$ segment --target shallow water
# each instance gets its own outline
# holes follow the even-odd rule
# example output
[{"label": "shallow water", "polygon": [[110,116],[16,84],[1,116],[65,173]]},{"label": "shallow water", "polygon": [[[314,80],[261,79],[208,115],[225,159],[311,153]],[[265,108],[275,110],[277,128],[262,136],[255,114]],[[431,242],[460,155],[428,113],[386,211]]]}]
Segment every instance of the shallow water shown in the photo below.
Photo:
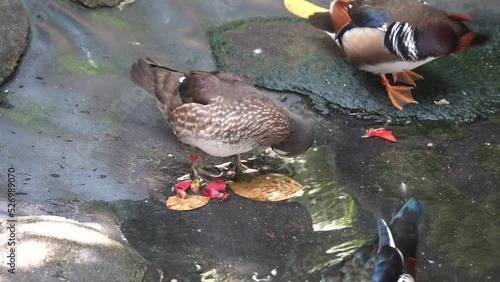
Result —
[{"label": "shallow water", "polygon": [[[172,68],[211,70],[217,66],[208,43],[208,29],[227,21],[259,16],[292,16],[284,7],[282,1],[138,1],[120,11],[116,9],[87,10],[67,1],[44,1],[26,0],[25,5],[30,17],[30,44],[14,78],[4,86],[13,109],[0,109],[0,153],[4,158],[1,164],[11,164],[27,176],[18,200],[23,214],[53,214],[85,221],[101,213],[115,219],[130,245],[164,272],[165,280],[208,281],[243,281],[270,276],[273,281],[318,281],[320,272],[335,262],[345,253],[376,234],[376,218],[390,219],[408,198],[413,197],[423,201],[426,212],[425,227],[419,247],[418,272],[419,281],[495,281],[500,279],[500,259],[496,251],[500,240],[500,160],[500,118],[498,114],[466,125],[444,122],[420,122],[411,120],[403,127],[389,127],[400,140],[394,144],[378,139],[361,139],[365,129],[382,125],[385,121],[364,121],[335,112],[324,116],[315,111],[308,100],[290,93],[265,92],[278,101],[281,94],[288,97],[285,103],[293,111],[317,121],[318,136],[315,147],[299,158],[285,161],[280,171],[290,175],[308,187],[304,194],[291,201],[272,203],[255,202],[233,195],[228,202],[213,201],[201,209],[189,212],[176,212],[165,209],[164,203],[178,177],[190,171],[187,151],[177,141],[152,100],[129,80],[129,67],[139,57],[150,56]],[[441,5],[456,11],[465,8],[480,16],[489,2],[480,6],[471,4]],[[221,162],[209,157],[209,162]]]}]

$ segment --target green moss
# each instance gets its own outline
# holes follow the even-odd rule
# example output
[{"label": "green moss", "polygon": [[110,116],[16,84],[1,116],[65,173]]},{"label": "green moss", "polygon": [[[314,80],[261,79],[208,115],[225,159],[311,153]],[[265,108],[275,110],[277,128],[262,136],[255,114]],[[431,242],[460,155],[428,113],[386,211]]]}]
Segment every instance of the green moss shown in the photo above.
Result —
[{"label": "green moss", "polygon": [[2,108],[9,109],[13,107],[10,103],[7,98],[7,95],[2,93],[0,93],[0,108]]},{"label": "green moss", "polygon": [[112,16],[106,13],[98,12],[93,12],[91,13],[90,14],[91,18],[95,21],[107,24],[112,26],[120,30],[124,30],[131,29],[131,25],[128,23],[122,20]]},{"label": "green moss", "polygon": [[48,118],[48,114],[54,110],[54,106],[49,106],[36,104],[30,101],[20,99],[16,99],[12,98],[14,99],[13,103],[17,106],[13,109],[6,109],[0,108],[0,115],[16,123],[25,128],[35,128],[39,129],[49,127]]},{"label": "green moss", "polygon": [[462,127],[455,122],[447,121],[425,121],[413,120],[413,121],[403,126],[388,126],[387,129],[391,130],[394,134],[400,137],[404,137],[418,134],[423,133],[431,136],[435,138],[446,140],[456,140],[461,139],[466,137]]},{"label": "green moss", "polygon": [[[398,178],[412,179],[421,175],[430,175],[436,178],[439,174],[440,168],[440,160],[429,151],[417,150],[410,150],[408,151],[390,151],[382,154],[371,163],[370,167],[375,170],[389,170],[386,172],[390,174],[394,173],[398,175]],[[428,162],[420,165],[422,161]]]},{"label": "green moss", "polygon": [[[241,20],[224,24],[217,28],[210,31],[209,41],[217,60],[218,68],[229,69],[237,74],[239,69],[247,74],[248,68],[255,69],[254,63],[260,72],[259,78],[267,77],[267,72],[278,73],[272,68],[287,69],[301,58],[305,54],[310,53],[305,51],[306,44],[300,45],[302,41],[298,43],[289,44],[283,49],[288,51],[288,56],[283,57],[275,47],[265,48],[264,53],[257,55],[252,55],[253,50],[264,45],[260,40],[257,35],[249,35],[247,31],[255,29],[255,24],[264,23],[275,24],[304,22],[300,19],[288,18],[256,18],[248,20]],[[240,47],[240,42],[245,41],[246,38],[246,44]],[[269,28],[275,28],[274,25]],[[253,75],[251,79],[256,78]]]},{"label": "green moss", "polygon": [[304,53],[305,49],[303,45],[301,44],[293,44],[284,47],[284,51],[286,52],[288,56],[295,57],[302,57],[302,56]]},{"label": "green moss", "polygon": [[500,124],[500,111],[495,114],[491,116],[490,117],[491,120],[497,124]]},{"label": "green moss", "polygon": [[352,197],[349,197],[348,206],[347,204],[346,213],[346,224],[351,225],[356,217],[357,217],[357,207]]},{"label": "green moss", "polygon": [[9,66],[5,65],[1,68],[0,69],[0,85],[4,80],[4,79],[8,77],[9,75],[10,77],[11,71],[12,68],[9,68]]},{"label": "green moss", "polygon": [[404,126],[386,126],[385,128],[391,131],[395,136],[400,137],[407,137],[412,135],[416,135],[419,131],[415,123],[410,123]]},{"label": "green moss", "polygon": [[99,66],[96,64],[93,66],[87,61],[81,59],[73,55],[62,55],[57,58],[58,67],[58,71],[63,72],[67,71],[78,72],[83,72],[89,75],[96,75],[107,71],[103,66]]},{"label": "green moss", "polygon": [[274,22],[297,23],[306,23],[308,21],[300,18],[288,17],[259,17],[255,18],[234,21],[225,23],[216,28],[212,29],[210,32],[211,35],[218,34],[220,35],[225,32],[231,30],[231,31],[240,29],[241,30],[245,30],[246,24],[251,23],[267,23]]},{"label": "green moss", "polygon": [[[449,253],[456,266],[468,268],[471,275],[481,275],[497,266],[500,255],[497,251],[500,244],[500,221],[498,217],[500,213],[500,196],[496,195],[488,199],[487,203],[474,203],[466,196],[449,183],[442,173],[442,165],[440,159],[430,151],[416,150],[408,151],[393,151],[382,154],[370,163],[370,169],[377,171],[380,175],[377,180],[377,185],[381,187],[381,195],[398,198],[402,201],[410,197],[415,197],[423,202],[427,213],[431,217],[430,232],[427,240]],[[406,194],[401,196],[401,182],[406,184]],[[492,154],[490,151],[483,154]]]},{"label": "green moss", "polygon": [[457,124],[453,122],[438,121],[436,122],[427,122],[427,128],[429,135],[440,139],[447,140],[455,140],[462,139],[466,137],[466,135],[462,127]]},{"label": "green moss", "polygon": [[124,255],[127,259],[127,267],[131,269],[131,274],[130,281],[145,281],[144,279],[146,275],[147,270],[147,266],[146,265],[143,261],[139,260],[137,256],[129,250],[126,246],[121,244],[117,244],[120,249]]},{"label": "green moss", "polygon": [[[237,50],[231,42],[222,37],[219,31],[212,31],[209,40],[211,46],[217,46],[217,49],[214,49],[214,55],[219,58],[218,63],[219,68],[225,69],[228,68],[229,63],[229,58],[233,57],[238,54]],[[237,70],[233,70],[233,72],[237,73]]]},{"label": "green moss", "polygon": [[497,251],[500,246],[500,222],[498,216],[500,213],[500,195],[495,195],[487,200],[486,204],[477,204],[473,203],[465,196],[450,199],[446,204],[446,208],[442,208],[439,216],[434,216],[431,231],[429,236],[430,242],[441,246],[442,249],[448,252],[453,259],[455,265],[468,268],[471,275],[480,275],[489,270],[498,267],[498,261],[500,261],[500,253]]},{"label": "green moss", "polygon": [[484,168],[491,172],[493,174],[494,174],[497,180],[500,181],[500,145],[491,144],[489,145],[482,145],[482,146],[479,151],[477,157],[481,162]]},{"label": "green moss", "polygon": [[[491,71],[489,62],[498,57],[497,52],[492,52],[485,46],[460,55],[460,60],[455,57],[437,60],[419,69],[426,79],[418,82],[413,94],[420,104],[405,107],[403,112],[392,106],[378,78],[372,74],[356,70],[348,63],[344,54],[328,36],[313,27],[303,19],[281,18],[256,18],[227,23],[210,31],[210,43],[219,68],[245,76],[253,83],[265,88],[282,91],[293,91],[310,97],[316,108],[322,112],[328,112],[326,108],[334,108],[350,114],[352,110],[370,113],[359,118],[389,118],[396,122],[403,123],[408,120],[449,120],[459,123],[472,121],[479,116],[488,116],[498,111],[499,83],[493,83],[499,72]],[[462,138],[461,132],[435,132],[441,138]],[[490,34],[495,34],[500,27],[490,23],[485,26]],[[450,100],[450,105],[438,106],[433,102],[442,98]],[[252,51],[259,47],[264,51],[258,55],[252,55]],[[270,61],[276,62],[272,65],[276,70],[270,69]],[[471,82],[468,78],[475,77]]]}]

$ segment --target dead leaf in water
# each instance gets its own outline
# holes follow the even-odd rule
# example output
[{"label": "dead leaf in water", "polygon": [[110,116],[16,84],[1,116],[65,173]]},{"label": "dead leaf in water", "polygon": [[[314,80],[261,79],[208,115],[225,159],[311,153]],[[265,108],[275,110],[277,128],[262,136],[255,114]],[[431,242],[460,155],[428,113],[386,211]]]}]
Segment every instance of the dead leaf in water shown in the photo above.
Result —
[{"label": "dead leaf in water", "polygon": [[184,211],[196,209],[201,207],[205,205],[209,202],[210,198],[204,196],[196,195],[189,195],[185,198],[183,199],[176,195],[177,196],[173,196],[169,197],[165,205],[168,209],[180,211]]},{"label": "dead leaf in water", "polygon": [[229,183],[230,188],[239,196],[258,201],[265,201],[272,202],[284,200],[291,198],[299,191],[303,190],[303,186],[293,179],[287,176],[278,174],[265,174],[252,179],[251,181],[238,181]]}]

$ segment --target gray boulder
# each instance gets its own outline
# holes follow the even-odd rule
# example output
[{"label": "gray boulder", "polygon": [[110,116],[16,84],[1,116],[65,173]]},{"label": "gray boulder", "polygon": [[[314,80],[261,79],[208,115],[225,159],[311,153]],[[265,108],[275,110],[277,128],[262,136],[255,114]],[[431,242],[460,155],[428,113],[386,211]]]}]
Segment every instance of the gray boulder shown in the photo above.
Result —
[{"label": "gray boulder", "polygon": [[17,218],[17,221],[0,220],[3,226],[0,230],[0,241],[12,243],[0,249],[0,254],[3,258],[7,258],[7,270],[0,272],[0,281],[161,281],[162,273],[126,245],[103,234],[98,230],[100,225],[94,223],[93,227],[66,218],[54,216],[29,216]]},{"label": "gray boulder", "polygon": [[28,35],[28,19],[20,0],[2,0],[0,3],[0,84],[13,73],[18,62],[25,49]]}]

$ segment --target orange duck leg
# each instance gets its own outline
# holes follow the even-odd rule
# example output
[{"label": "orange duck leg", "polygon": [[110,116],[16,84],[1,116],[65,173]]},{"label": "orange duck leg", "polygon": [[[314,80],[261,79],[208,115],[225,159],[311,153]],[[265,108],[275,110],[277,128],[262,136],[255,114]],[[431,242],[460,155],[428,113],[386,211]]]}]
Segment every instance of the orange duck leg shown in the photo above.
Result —
[{"label": "orange duck leg", "polygon": [[385,74],[380,74],[382,84],[386,87],[386,90],[388,94],[389,98],[394,106],[399,109],[402,110],[403,106],[409,103],[419,103],[413,99],[411,92],[412,87],[404,86],[391,86]]}]

